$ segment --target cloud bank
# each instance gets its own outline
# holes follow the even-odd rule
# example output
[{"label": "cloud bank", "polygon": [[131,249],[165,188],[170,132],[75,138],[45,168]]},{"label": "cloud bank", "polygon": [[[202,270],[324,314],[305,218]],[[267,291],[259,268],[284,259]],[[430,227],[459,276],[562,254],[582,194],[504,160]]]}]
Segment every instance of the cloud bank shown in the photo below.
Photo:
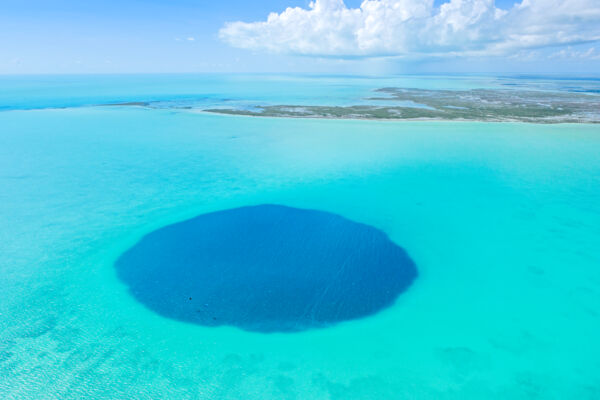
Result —
[{"label": "cloud bank", "polygon": [[402,56],[409,57],[466,55],[475,56],[489,56],[510,54],[521,50],[561,45],[572,45],[600,40],[600,0],[523,0],[508,10],[497,9],[493,0],[451,0],[436,8],[432,0],[365,0],[359,8],[348,8],[342,0],[316,0],[310,3],[309,8],[289,8],[281,13],[271,13],[265,22],[229,22],[219,32],[220,38],[234,47],[267,52],[317,56],[354,57]]}]

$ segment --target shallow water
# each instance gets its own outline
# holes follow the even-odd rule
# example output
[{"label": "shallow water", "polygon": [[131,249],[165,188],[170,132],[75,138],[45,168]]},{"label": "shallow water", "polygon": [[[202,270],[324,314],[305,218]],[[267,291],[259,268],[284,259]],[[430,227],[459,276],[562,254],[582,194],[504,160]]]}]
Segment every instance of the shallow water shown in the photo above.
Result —
[{"label": "shallow water", "polygon": [[[588,125],[547,125],[495,123],[395,122],[251,118],[135,108],[87,107],[80,108],[0,111],[0,397],[10,399],[75,398],[326,399],[563,399],[597,399],[600,395],[600,199],[600,127]],[[206,213],[257,204],[276,204],[329,212],[380,230],[407,252],[419,268],[419,278],[389,307],[368,317],[341,322],[330,327],[291,333],[248,332],[233,326],[203,326],[164,317],[138,302],[113,266],[118,257],[151,231]],[[24,104],[31,98],[36,107],[66,105],[58,94],[28,95],[22,85],[11,93]],[[269,97],[253,83],[236,82],[240,93],[257,90],[257,96]],[[342,92],[368,92],[339,77]],[[93,89],[90,104],[102,97]],[[163,97],[178,93],[170,86]]]}]

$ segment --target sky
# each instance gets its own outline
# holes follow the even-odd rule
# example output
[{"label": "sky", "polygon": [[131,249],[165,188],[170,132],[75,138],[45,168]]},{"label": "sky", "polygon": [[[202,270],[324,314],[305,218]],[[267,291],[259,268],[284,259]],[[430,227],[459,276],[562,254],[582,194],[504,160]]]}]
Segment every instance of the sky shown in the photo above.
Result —
[{"label": "sky", "polygon": [[600,0],[365,0],[266,0],[260,1],[228,0],[0,0],[0,74],[61,73],[128,73],[211,72],[365,74],[422,73],[479,73],[600,74]]}]

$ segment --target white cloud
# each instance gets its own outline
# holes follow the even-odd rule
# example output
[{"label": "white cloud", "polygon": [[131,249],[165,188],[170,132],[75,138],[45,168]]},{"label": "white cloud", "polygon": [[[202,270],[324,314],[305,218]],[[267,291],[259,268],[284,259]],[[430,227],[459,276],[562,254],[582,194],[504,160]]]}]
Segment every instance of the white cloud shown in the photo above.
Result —
[{"label": "white cloud", "polygon": [[548,58],[553,59],[570,59],[593,60],[600,60],[600,52],[596,51],[595,47],[591,47],[586,50],[575,50],[569,46],[565,49],[560,49],[562,50],[550,54]]},{"label": "white cloud", "polygon": [[309,8],[289,8],[281,13],[271,13],[265,22],[229,22],[219,31],[220,38],[232,46],[251,50],[306,55],[347,57],[394,56],[498,55],[511,54],[518,51],[556,45],[567,45],[600,40],[600,0],[525,0],[506,11],[495,7],[494,0],[450,0],[439,7],[434,7],[433,0],[365,0],[359,8],[348,8],[342,0],[317,0],[310,3]]}]

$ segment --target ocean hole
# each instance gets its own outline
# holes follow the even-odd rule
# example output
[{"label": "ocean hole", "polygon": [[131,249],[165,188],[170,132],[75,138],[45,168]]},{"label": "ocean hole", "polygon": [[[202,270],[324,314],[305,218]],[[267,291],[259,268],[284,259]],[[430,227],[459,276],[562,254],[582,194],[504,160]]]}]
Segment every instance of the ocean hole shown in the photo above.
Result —
[{"label": "ocean hole", "polygon": [[204,214],[185,221],[166,226],[148,234],[118,258],[115,264],[119,278],[128,286],[131,294],[148,308],[165,317],[206,326],[228,325],[255,332],[292,332],[326,327],[342,321],[367,317],[393,304],[399,295],[406,290],[417,276],[416,265],[402,248],[395,244],[380,230],[327,212],[276,205],[258,205],[238,208]]}]

